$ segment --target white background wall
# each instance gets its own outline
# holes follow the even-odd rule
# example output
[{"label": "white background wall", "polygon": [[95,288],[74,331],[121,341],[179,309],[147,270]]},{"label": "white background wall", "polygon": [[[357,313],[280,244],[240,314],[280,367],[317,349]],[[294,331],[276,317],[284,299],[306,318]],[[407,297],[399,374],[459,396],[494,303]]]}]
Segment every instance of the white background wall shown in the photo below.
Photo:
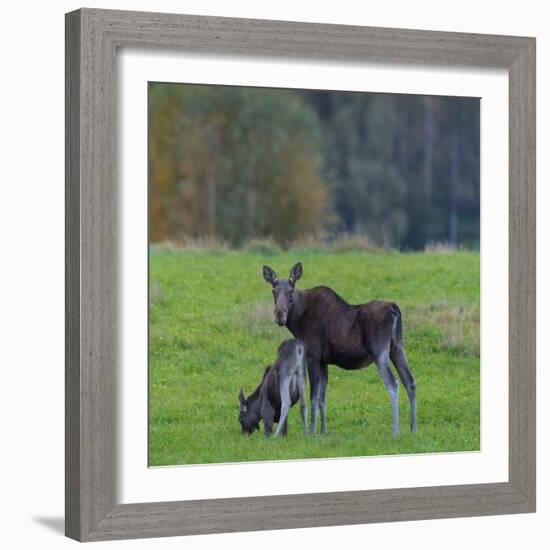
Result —
[{"label": "white background wall", "polygon": [[[0,330],[2,344],[0,390],[0,491],[1,545],[6,548],[40,547],[44,549],[68,547],[77,544],[63,537],[64,460],[63,456],[64,326],[64,190],[64,12],[82,7],[79,0],[63,0],[55,2],[13,2],[3,5],[1,30],[0,141],[0,217],[2,244],[0,255]],[[108,543],[110,547],[161,548],[215,549],[221,547],[246,549],[262,545],[266,550],[284,545],[315,546],[321,549],[337,546],[397,548],[450,549],[489,544],[502,550],[516,548],[530,541],[536,549],[548,543],[548,525],[550,515],[548,462],[550,457],[548,432],[549,404],[543,402],[544,388],[549,384],[541,348],[550,327],[543,308],[550,305],[544,282],[549,279],[548,241],[541,236],[550,233],[550,220],[545,211],[549,204],[549,159],[550,35],[543,1],[506,2],[403,0],[379,3],[344,0],[329,3],[282,0],[276,2],[204,0],[180,1],[114,0],[92,2],[88,7],[158,11],[471,32],[537,36],[538,156],[538,328],[539,338],[538,417],[538,513],[531,515],[430,521],[346,527],[338,527]]]}]

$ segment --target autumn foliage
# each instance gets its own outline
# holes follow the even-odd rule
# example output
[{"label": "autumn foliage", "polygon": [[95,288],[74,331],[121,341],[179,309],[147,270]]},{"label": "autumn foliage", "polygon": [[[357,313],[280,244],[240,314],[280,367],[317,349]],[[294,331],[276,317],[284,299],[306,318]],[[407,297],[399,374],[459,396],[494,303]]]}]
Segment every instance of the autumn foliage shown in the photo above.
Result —
[{"label": "autumn foliage", "polygon": [[209,235],[239,245],[252,238],[270,237],[281,244],[320,231],[325,219],[327,206],[327,187],[320,174],[319,141],[320,128],[316,115],[302,99],[288,92],[230,87],[159,85],[150,86],[149,133],[150,213],[150,236],[152,241]]},{"label": "autumn foliage", "polygon": [[149,224],[151,242],[213,239],[237,247],[256,239],[268,239],[284,247],[294,242],[322,238],[339,239],[343,234],[367,238],[371,243],[403,249],[422,249],[432,241],[476,248],[479,244],[480,158],[479,100],[475,98],[441,97],[351,92],[291,90],[221,86],[151,83],[149,87]]}]

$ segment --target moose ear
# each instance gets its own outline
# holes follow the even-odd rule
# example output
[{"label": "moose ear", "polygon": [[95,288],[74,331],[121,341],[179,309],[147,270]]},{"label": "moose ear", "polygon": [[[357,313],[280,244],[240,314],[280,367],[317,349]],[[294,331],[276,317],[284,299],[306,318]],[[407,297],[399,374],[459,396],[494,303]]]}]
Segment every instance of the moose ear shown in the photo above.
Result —
[{"label": "moose ear", "polygon": [[300,279],[303,273],[303,268],[301,262],[297,262],[292,268],[290,272],[289,281],[292,285],[295,285],[298,280]]},{"label": "moose ear", "polygon": [[277,275],[275,271],[271,268],[268,266],[264,265],[263,268],[263,276],[266,281],[272,285],[274,285],[277,281]]},{"label": "moose ear", "polygon": [[246,400],[244,394],[242,386],[239,391],[238,397],[241,404],[247,403],[246,402]]}]

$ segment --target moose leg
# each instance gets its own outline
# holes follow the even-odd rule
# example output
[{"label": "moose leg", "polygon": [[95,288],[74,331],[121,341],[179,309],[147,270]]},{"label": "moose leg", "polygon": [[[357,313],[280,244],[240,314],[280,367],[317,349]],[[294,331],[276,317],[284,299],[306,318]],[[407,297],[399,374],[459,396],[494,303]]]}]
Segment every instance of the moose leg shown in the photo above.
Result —
[{"label": "moose leg", "polygon": [[290,377],[286,376],[281,380],[280,385],[281,409],[279,422],[275,434],[277,436],[282,435],[286,435],[286,424],[289,410],[291,406],[290,389]]},{"label": "moose leg", "polygon": [[274,413],[271,404],[267,399],[263,398],[261,402],[261,412],[262,418],[264,425],[264,431],[265,437],[271,437],[272,431],[274,420]]},{"label": "moose leg", "polygon": [[404,349],[401,344],[394,343],[391,348],[390,355],[392,361],[398,373],[400,379],[406,389],[410,405],[410,428],[412,432],[417,432],[416,390],[416,382],[410,370]]},{"label": "moose leg", "polygon": [[308,412],[306,396],[306,376],[304,371],[302,376],[299,377],[298,382],[298,387],[300,406],[300,411],[303,424],[304,435],[307,435],[308,431],[307,423],[308,421]]},{"label": "moose leg", "polygon": [[320,370],[320,397],[319,401],[321,416],[321,433],[326,435],[327,431],[326,408],[326,395],[328,383],[328,365],[321,365]]},{"label": "moose leg", "polygon": [[315,435],[317,428],[317,421],[319,409],[320,391],[321,387],[320,380],[320,374],[319,370],[320,368],[319,361],[308,357],[307,362],[307,366],[310,384],[311,419],[310,433]]},{"label": "moose leg", "polygon": [[281,433],[282,436],[286,436],[288,432],[288,416],[285,420],[284,424],[282,424],[282,428]]},{"label": "moose leg", "polygon": [[388,353],[387,352],[383,352],[376,361],[380,375],[386,387],[391,401],[392,407],[393,433],[397,434],[399,430],[398,403],[398,394],[399,384],[391,370]]}]

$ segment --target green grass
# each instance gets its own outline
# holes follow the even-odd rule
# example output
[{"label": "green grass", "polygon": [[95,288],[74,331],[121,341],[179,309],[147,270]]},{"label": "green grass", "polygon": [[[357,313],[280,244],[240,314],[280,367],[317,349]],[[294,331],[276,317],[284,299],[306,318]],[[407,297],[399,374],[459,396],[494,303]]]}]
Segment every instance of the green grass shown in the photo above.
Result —
[{"label": "green grass", "polygon": [[[237,251],[180,250],[153,246],[150,253],[150,367],[149,462],[150,466],[307,458],[338,457],[479,450],[480,424],[479,317],[479,254],[474,252],[387,254],[346,251],[338,254],[307,249],[284,252],[265,250]],[[417,382],[418,433],[408,432],[408,402],[403,387],[400,392],[400,435],[391,435],[391,403],[374,365],[354,373],[330,366],[327,405],[328,435],[302,436],[299,407],[291,408],[288,437],[265,439],[261,431],[247,437],[240,434],[237,392],[242,385],[247,396],[259,382],[265,365],[273,362],[278,344],[291,334],[273,323],[271,291],[261,277],[261,266],[267,262],[283,277],[298,259],[305,265],[301,289],[323,284],[331,287],[352,304],[385,298],[399,303],[403,314],[406,351]]]}]

